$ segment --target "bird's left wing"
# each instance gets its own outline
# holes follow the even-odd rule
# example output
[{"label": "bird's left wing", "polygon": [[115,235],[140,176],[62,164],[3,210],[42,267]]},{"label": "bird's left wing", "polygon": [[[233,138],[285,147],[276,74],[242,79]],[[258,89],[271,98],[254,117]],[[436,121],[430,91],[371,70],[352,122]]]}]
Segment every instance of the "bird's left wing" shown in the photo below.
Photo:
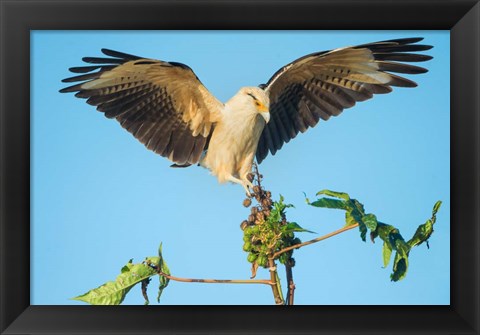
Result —
[{"label": "bird's left wing", "polygon": [[417,44],[423,38],[410,38],[378,42],[311,54],[298,59],[282,68],[274,74],[267,84],[259,86],[264,88],[270,99],[270,121],[263,130],[257,147],[256,158],[259,163],[267,156],[269,151],[273,155],[286,143],[295,137],[300,132],[304,132],[310,127],[314,127],[320,119],[327,120],[332,116],[337,116],[346,108],[352,107],[358,101],[362,101],[372,98],[374,94],[388,93],[392,91],[391,86],[410,87],[417,85],[413,82],[390,72],[415,74],[428,72],[424,68],[407,64],[404,62],[419,62],[429,60],[431,56],[410,52],[429,50],[432,46]]},{"label": "bird's left wing", "polygon": [[202,153],[208,145],[208,141],[216,123],[221,119],[223,105],[207,90],[189,67],[183,64],[144,58],[102,48],[103,53],[112,58],[84,57],[84,61],[94,65],[70,68],[71,72],[84,74],[62,80],[65,82],[81,82],[75,85],[60,90],[60,92],[76,92],[77,97],[88,99],[87,103],[93,105],[108,118],[114,118],[148,148],[179,165],[188,165],[196,163],[200,160]]}]

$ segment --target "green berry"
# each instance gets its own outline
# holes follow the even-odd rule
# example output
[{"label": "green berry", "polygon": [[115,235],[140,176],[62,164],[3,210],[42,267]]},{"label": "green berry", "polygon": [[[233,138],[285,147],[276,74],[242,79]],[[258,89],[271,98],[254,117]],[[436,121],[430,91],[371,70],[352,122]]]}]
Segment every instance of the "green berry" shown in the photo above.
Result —
[{"label": "green berry", "polygon": [[251,252],[251,254],[250,252],[247,258],[248,262],[253,263],[254,263],[258,256],[258,254],[254,253]]},{"label": "green berry", "polygon": [[266,267],[268,262],[268,260],[267,256],[262,254],[263,255],[259,255],[256,261],[259,266]]}]

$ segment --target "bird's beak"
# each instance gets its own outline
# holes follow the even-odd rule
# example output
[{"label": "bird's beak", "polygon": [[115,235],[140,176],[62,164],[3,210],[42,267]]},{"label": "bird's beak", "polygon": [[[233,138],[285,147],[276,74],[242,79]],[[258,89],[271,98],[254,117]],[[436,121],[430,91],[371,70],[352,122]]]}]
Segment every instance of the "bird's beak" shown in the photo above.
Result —
[{"label": "bird's beak", "polygon": [[270,113],[267,111],[269,110],[259,113],[261,114],[261,115],[264,119],[266,123],[268,123],[270,119]]}]

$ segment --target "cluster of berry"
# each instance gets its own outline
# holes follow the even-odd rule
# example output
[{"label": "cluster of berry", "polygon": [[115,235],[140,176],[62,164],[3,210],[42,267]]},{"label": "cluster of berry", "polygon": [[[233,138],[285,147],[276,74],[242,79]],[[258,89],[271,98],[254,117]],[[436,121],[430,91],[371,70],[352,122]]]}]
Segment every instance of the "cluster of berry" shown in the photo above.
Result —
[{"label": "cluster of berry", "polygon": [[[252,273],[256,273],[256,269],[260,266],[265,268],[269,266],[268,259],[272,257],[275,253],[283,248],[302,242],[294,236],[294,232],[286,229],[288,224],[284,211],[287,206],[282,201],[278,202],[274,202],[271,197],[271,192],[264,189],[261,184],[262,175],[257,173],[256,178],[256,184],[253,188],[253,194],[242,202],[245,207],[250,207],[250,214],[247,219],[242,222],[240,226],[244,233],[243,242],[244,240],[243,250],[248,253],[247,260],[253,265],[252,269]],[[280,255],[279,260],[284,265],[288,260],[290,265],[295,263],[292,257],[293,250]],[[255,179],[253,173],[249,177],[252,181]],[[255,199],[257,204],[252,206],[252,199]]]}]

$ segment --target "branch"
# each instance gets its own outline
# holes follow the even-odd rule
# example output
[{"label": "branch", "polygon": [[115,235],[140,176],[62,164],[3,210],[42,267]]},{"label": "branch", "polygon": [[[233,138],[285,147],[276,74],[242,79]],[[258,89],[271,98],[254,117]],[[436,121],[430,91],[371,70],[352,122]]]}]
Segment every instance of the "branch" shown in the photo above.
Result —
[{"label": "branch", "polygon": [[351,225],[340,229],[320,237],[305,242],[290,246],[281,250],[277,252],[273,255],[273,258],[276,258],[282,254],[289,251],[293,249],[297,249],[307,245],[322,241],[351,229],[358,227],[360,225],[357,223],[352,225]]},{"label": "branch", "polygon": [[286,263],[285,265],[287,282],[287,294],[285,304],[289,305],[293,305],[294,303],[294,297],[295,285],[293,279],[292,262],[294,262],[292,258],[290,258]]},{"label": "branch", "polygon": [[282,295],[279,281],[276,279],[278,279],[278,275],[276,266],[275,262],[273,258],[269,258],[268,261],[271,280],[270,279],[271,283],[272,291],[274,296],[275,302],[278,305],[283,305],[284,301]]},{"label": "branch", "polygon": [[164,273],[160,271],[157,271],[158,274],[164,277],[174,281],[184,282],[199,283],[217,283],[232,284],[264,284],[272,286],[276,285],[276,284],[268,280],[234,280],[212,279],[202,279],[184,278],[172,276]]}]

